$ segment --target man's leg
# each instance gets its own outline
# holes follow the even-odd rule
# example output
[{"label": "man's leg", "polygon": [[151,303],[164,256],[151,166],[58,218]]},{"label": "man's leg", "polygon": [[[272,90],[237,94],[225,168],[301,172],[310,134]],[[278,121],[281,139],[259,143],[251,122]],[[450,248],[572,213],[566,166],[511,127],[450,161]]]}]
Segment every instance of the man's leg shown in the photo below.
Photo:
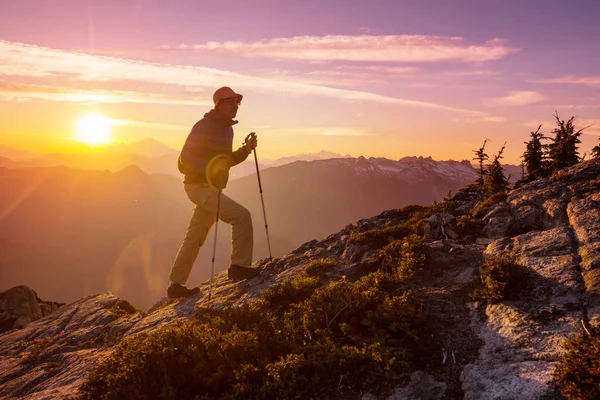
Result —
[{"label": "man's leg", "polygon": [[187,185],[185,189],[188,196],[196,205],[193,212],[184,240],[178,252],[169,276],[169,280],[173,283],[184,285],[189,277],[191,270],[199,252],[200,248],[204,242],[209,231],[215,220],[216,206],[213,213],[204,203],[211,203],[210,198],[212,194],[208,187],[201,185]]},{"label": "man's leg", "polygon": [[[232,225],[232,232],[231,236],[232,244],[231,265],[235,265],[244,267],[248,267],[252,264],[253,244],[253,229],[251,215],[248,210],[224,194],[221,194],[219,215],[222,221]],[[217,200],[217,196],[210,196],[205,204],[206,209],[214,210],[216,215]]]}]

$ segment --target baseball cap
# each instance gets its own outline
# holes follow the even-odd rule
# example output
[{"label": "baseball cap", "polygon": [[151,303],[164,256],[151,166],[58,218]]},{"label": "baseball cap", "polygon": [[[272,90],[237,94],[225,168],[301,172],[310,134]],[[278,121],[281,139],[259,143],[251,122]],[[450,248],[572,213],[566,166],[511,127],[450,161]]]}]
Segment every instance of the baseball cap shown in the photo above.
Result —
[{"label": "baseball cap", "polygon": [[215,107],[221,99],[234,98],[238,98],[238,102],[242,102],[241,101],[243,97],[242,95],[234,92],[231,88],[225,86],[216,90],[213,95],[213,100]]}]

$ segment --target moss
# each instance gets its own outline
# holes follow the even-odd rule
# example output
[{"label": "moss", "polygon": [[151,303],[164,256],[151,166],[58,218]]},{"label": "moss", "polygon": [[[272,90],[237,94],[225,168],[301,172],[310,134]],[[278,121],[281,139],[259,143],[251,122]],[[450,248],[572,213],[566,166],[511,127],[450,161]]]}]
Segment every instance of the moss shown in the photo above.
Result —
[{"label": "moss", "polygon": [[559,360],[553,373],[554,378],[554,382],[560,386],[562,395],[569,399],[580,400],[591,400],[600,398],[600,337],[587,335],[576,335],[575,337],[564,341],[563,346],[566,351],[565,355]]},{"label": "moss", "polygon": [[471,297],[476,300],[484,300],[490,303],[497,303],[509,299],[529,286],[529,276],[527,275],[525,267],[517,263],[513,257],[507,256],[494,256],[486,257],[480,270],[480,275],[483,287],[475,289]]},{"label": "moss", "polygon": [[373,273],[353,282],[343,279],[328,283],[300,296],[291,292],[295,289],[301,292],[307,288],[301,282],[317,278],[306,275],[283,290],[296,299],[282,315],[273,311],[281,297],[271,294],[260,300],[235,308],[229,307],[219,310],[201,309],[197,317],[126,339],[106,358],[92,369],[80,392],[83,399],[260,399],[285,399],[324,398],[341,395],[337,390],[341,375],[345,386],[356,393],[375,383],[382,387],[393,387],[393,377],[412,369],[421,319],[421,307],[410,291],[389,291],[390,277],[382,273]]}]

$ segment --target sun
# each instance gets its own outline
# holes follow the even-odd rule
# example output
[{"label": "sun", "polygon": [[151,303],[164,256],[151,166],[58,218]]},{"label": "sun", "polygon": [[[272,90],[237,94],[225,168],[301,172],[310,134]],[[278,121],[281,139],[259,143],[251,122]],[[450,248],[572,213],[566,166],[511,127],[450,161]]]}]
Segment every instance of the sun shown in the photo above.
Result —
[{"label": "sun", "polygon": [[112,142],[111,133],[111,119],[102,116],[97,114],[88,114],[78,119],[77,124],[75,140],[85,143],[91,146],[96,146],[110,143]]}]

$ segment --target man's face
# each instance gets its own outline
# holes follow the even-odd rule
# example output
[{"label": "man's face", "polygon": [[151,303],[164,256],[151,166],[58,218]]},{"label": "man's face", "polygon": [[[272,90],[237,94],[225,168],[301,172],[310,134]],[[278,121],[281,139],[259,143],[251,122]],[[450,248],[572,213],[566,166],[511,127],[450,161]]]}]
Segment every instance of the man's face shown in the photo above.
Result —
[{"label": "man's face", "polygon": [[218,104],[216,108],[219,113],[226,117],[231,119],[235,118],[239,107],[239,99],[236,97],[232,98],[221,99]]}]

